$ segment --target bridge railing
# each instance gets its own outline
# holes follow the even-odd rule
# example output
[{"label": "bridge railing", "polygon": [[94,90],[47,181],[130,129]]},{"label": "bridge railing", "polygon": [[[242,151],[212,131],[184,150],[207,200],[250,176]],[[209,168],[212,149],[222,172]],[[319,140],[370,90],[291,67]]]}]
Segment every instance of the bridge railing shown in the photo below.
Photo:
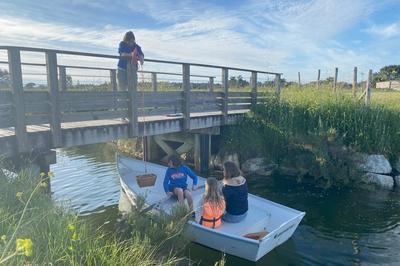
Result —
[{"label": "bridge railing", "polygon": [[[130,136],[137,136],[139,124],[143,116],[167,115],[181,113],[182,125],[183,130],[190,130],[190,117],[193,113],[210,112],[222,116],[222,123],[226,123],[229,111],[242,111],[247,110],[253,105],[257,104],[260,95],[257,91],[257,74],[275,75],[275,90],[279,94],[281,73],[245,69],[214,65],[148,59],[144,61],[159,64],[179,65],[182,69],[181,73],[154,71],[138,71],[151,75],[151,89],[147,91],[138,91],[137,75],[135,66],[128,64],[128,91],[118,91],[115,69],[104,67],[77,66],[58,64],[58,55],[64,55],[118,60],[119,56],[100,54],[37,48],[6,46],[0,46],[0,50],[7,50],[8,60],[0,63],[7,63],[10,76],[11,90],[0,90],[0,128],[14,128],[20,153],[29,150],[27,126],[49,124],[53,147],[62,147],[62,136],[61,129],[63,123],[96,120],[124,118],[129,119]],[[111,91],[69,91],[66,84],[67,74],[67,69],[85,69],[109,71]],[[42,66],[46,68],[47,85],[48,91],[24,91],[22,65]],[[250,85],[251,90],[247,92],[229,91],[229,74],[230,70],[235,71],[249,72],[251,74]],[[157,74],[182,76],[181,91],[159,91],[157,87]],[[221,91],[214,90],[214,82],[215,76],[207,75],[198,75],[190,73],[193,67],[220,69],[221,73]],[[44,54],[46,63],[44,64],[21,62],[21,52],[30,52]],[[200,91],[192,90],[191,77],[208,78],[208,91]]]}]

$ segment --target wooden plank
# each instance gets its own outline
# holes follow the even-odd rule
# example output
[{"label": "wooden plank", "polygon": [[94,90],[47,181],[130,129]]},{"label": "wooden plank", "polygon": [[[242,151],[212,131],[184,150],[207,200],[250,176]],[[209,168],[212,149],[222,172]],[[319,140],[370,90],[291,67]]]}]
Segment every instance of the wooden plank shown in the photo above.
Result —
[{"label": "wooden plank", "polygon": [[249,109],[251,108],[251,104],[246,104],[248,105],[230,105],[228,106],[228,110],[242,110]]},{"label": "wooden plank", "polygon": [[115,91],[117,92],[111,91],[96,92],[80,91],[68,91],[66,92],[61,92],[59,96],[61,100],[66,101],[72,101],[84,99],[111,99],[109,98],[118,99],[127,99],[128,97],[128,92],[124,91]]},{"label": "wooden plank", "polygon": [[99,101],[93,101],[89,100],[81,101],[83,100],[77,101],[65,102],[61,102],[60,107],[60,111],[63,112],[70,112],[91,111],[101,110],[116,109],[126,109],[130,106],[128,101],[114,101],[111,99],[108,101],[103,100]]},{"label": "wooden plank", "polygon": [[8,57],[11,85],[13,93],[13,99],[15,115],[14,120],[15,118],[15,133],[17,140],[18,152],[24,152],[28,151],[30,147],[28,142],[25,118],[25,112],[24,99],[23,86],[21,65],[20,50],[17,48],[9,48],[8,51]]},{"label": "wooden plank", "polygon": [[49,92],[45,91],[25,91],[24,94],[24,100],[25,104],[38,102],[45,103],[43,102],[48,102],[50,101]]},{"label": "wooden plank", "polygon": [[190,65],[188,64],[183,64],[182,67],[182,83],[183,95],[184,97],[182,106],[183,120],[183,130],[190,130],[190,99],[191,95],[190,88],[191,90],[190,77]]},{"label": "wooden plank", "polygon": [[7,104],[12,103],[12,92],[10,91],[0,91],[0,104]]},{"label": "wooden plank", "polygon": [[128,110],[111,110],[109,111],[99,111],[87,112],[83,112],[65,113],[61,114],[62,119],[61,117],[63,123],[70,122],[86,121],[95,120],[111,119],[120,118],[124,118],[128,117]]},{"label": "wooden plank", "polygon": [[228,103],[252,103],[252,100],[254,99],[250,98],[229,98],[228,101]]},{"label": "wooden plank", "polygon": [[191,107],[192,112],[207,112],[220,111],[221,109],[221,105],[216,105],[216,104],[214,105],[196,105]]},{"label": "wooden plank", "polygon": [[169,106],[171,107],[162,107],[146,108],[143,113],[143,111],[142,109],[138,110],[139,116],[141,117],[146,116],[165,115],[169,114],[182,113],[182,109],[181,108],[173,107]]},{"label": "wooden plank", "polygon": [[50,109],[50,104],[49,106],[48,102],[42,103],[32,102],[34,103],[29,103],[25,104],[25,114],[30,113],[44,113],[48,114]]},{"label": "wooden plank", "polygon": [[[229,98],[239,97],[243,97],[250,98],[252,97],[252,93],[250,92],[234,92],[230,91],[229,94]],[[257,98],[259,94],[260,96],[260,92],[257,93]]]},{"label": "wooden plank", "polygon": [[45,124],[49,124],[50,122],[50,118],[49,114],[41,114],[37,115],[26,115],[26,121],[27,125],[32,125]]},{"label": "wooden plank", "polygon": [[46,52],[46,64],[47,78],[47,82],[49,89],[49,98],[51,103],[50,108],[50,127],[52,143],[52,147],[55,148],[62,147],[62,138],[60,117],[59,104],[59,91],[58,84],[57,61],[57,54],[54,52]]},{"label": "wooden plank", "polygon": [[13,106],[10,104],[3,104],[1,105],[0,106],[0,128],[3,128],[10,127],[14,126],[13,111]]}]

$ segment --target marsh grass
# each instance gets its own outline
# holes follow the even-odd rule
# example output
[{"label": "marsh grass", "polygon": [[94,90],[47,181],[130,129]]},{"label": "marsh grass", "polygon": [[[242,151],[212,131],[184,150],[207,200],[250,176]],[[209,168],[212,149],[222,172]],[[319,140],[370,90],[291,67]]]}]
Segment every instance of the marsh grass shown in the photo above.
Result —
[{"label": "marsh grass", "polygon": [[301,153],[310,162],[302,166],[317,176],[322,176],[328,180],[327,185],[330,186],[332,180],[350,181],[346,176],[355,175],[352,171],[354,160],[354,155],[358,152],[384,154],[394,161],[400,153],[400,100],[400,92],[379,91],[372,93],[372,105],[366,106],[363,102],[352,97],[351,91],[342,89],[334,93],[329,85],[319,89],[302,86],[285,88],[282,92],[280,100],[271,96],[264,99],[264,104],[258,105],[235,126],[227,130],[224,141],[224,147],[237,151],[243,160],[254,156],[263,156],[276,163],[283,163],[296,167]]},{"label": "marsh grass", "polygon": [[[12,178],[0,170],[0,229],[1,241],[0,246],[1,262],[8,265],[22,265],[26,264],[43,265],[51,263],[58,265],[174,265],[183,259],[176,256],[175,243],[180,239],[184,222],[179,223],[183,218],[164,218],[156,223],[142,214],[137,220],[132,214],[131,234],[123,237],[113,232],[108,232],[100,228],[93,228],[85,221],[72,212],[63,208],[56,207],[44,190],[46,189],[39,177],[34,177],[21,174]],[[26,240],[26,245],[16,250],[17,239]]]}]

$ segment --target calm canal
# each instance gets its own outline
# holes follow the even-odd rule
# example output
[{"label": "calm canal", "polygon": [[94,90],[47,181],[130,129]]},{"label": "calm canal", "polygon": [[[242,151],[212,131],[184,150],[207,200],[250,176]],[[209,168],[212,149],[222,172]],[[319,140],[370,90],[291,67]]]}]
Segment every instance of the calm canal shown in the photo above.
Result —
[{"label": "calm canal", "polygon": [[[227,256],[227,265],[372,265],[376,264],[395,265],[400,265],[399,249],[400,245],[400,191],[380,191],[370,192],[362,190],[335,190],[325,191],[299,184],[284,177],[264,178],[255,178],[248,178],[250,192],[273,201],[289,206],[307,213],[292,238],[256,263],[252,263],[232,256]],[[51,166],[51,170],[55,173],[55,177],[50,181],[54,200],[63,204],[68,204],[72,208],[95,223],[108,225],[112,227],[118,217],[118,204],[120,196],[120,187],[114,157],[114,152],[111,145],[101,144],[61,150],[57,150],[57,164]],[[221,258],[221,253],[196,244],[190,244],[187,248],[185,255],[198,262],[202,265],[210,265]]]}]

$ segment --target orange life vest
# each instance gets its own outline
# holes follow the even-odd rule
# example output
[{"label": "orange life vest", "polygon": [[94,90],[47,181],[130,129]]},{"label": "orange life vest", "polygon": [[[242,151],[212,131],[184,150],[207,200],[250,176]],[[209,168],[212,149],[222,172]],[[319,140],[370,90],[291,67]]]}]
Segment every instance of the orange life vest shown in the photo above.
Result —
[{"label": "orange life vest", "polygon": [[203,206],[203,213],[200,220],[200,224],[206,227],[212,228],[216,228],[220,226],[223,213],[224,213],[224,208],[222,208],[218,206],[212,206],[215,205],[209,202],[205,202]]}]

